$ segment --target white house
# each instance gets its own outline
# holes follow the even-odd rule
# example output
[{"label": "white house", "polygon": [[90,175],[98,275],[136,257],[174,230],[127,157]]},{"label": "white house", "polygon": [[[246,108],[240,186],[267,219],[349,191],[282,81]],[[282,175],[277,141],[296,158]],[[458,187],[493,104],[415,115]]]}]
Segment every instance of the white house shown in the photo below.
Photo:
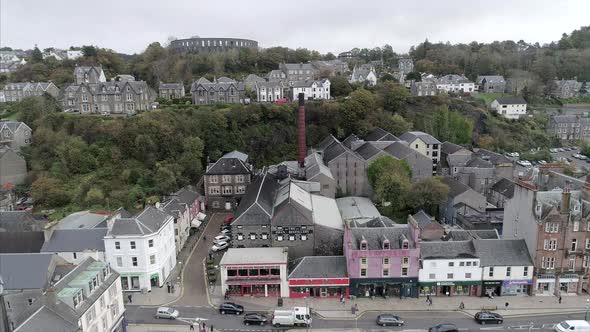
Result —
[{"label": "white house", "polygon": [[108,230],[107,228],[96,228],[86,229],[83,228],[79,229],[63,229],[49,230],[45,231],[46,240],[40,252],[55,253],[70,263],[78,265],[90,257],[96,260],[105,261],[104,238]]},{"label": "white house", "polygon": [[190,211],[188,205],[179,201],[178,199],[174,198],[160,204],[155,205],[174,218],[174,224],[175,244],[177,253],[181,251],[185,244],[188,238],[191,225]]},{"label": "white house", "polygon": [[116,219],[105,237],[105,256],[108,263],[121,274],[121,283],[124,291],[140,291],[144,289],[150,292],[152,287],[162,287],[176,263],[176,257],[174,217],[152,206],[148,206],[140,213],[133,217]]},{"label": "white house", "polygon": [[506,98],[500,98],[496,99],[492,102],[490,106],[494,110],[500,115],[506,118],[511,119],[517,119],[522,116],[526,115],[527,106],[527,102],[521,97],[508,97]]},{"label": "white house", "polygon": [[264,81],[264,82],[255,82],[255,88],[257,95],[257,102],[275,102],[279,99],[284,98],[283,91],[283,83],[279,81],[272,81],[268,82]]},{"label": "white house", "polygon": [[482,271],[473,241],[434,241],[420,243],[421,251],[421,261],[419,273],[420,295],[442,296],[479,296],[482,276]]},{"label": "white house", "polygon": [[365,83],[369,86],[375,86],[377,83],[377,77],[375,69],[373,65],[369,64],[364,64],[359,67],[355,66],[350,77],[349,81],[352,85],[352,83]]},{"label": "white house", "polygon": [[470,81],[465,77],[461,75],[450,74],[442,77],[436,80],[436,86],[439,91],[443,91],[457,93],[471,93],[475,91],[475,83]]},{"label": "white house", "polygon": [[253,296],[276,297],[289,297],[288,275],[287,271],[288,255],[288,248],[276,247],[262,248],[230,248],[223,256],[220,262],[221,284],[221,289],[223,293],[227,292],[233,296],[240,296],[244,295]]},{"label": "white house", "polygon": [[297,100],[299,93],[304,93],[305,99],[330,100],[330,82],[327,78],[322,80],[304,81],[300,81],[292,82],[291,88],[292,92],[291,100]]},{"label": "white house", "polygon": [[530,288],[533,282],[533,262],[524,239],[513,240],[501,239],[477,239],[473,241],[475,246],[477,255],[480,259],[482,270],[482,295],[487,294],[492,294],[495,296],[518,295],[526,295],[530,294]]},{"label": "white house", "polygon": [[66,54],[67,59],[72,60],[74,60],[83,56],[83,52],[80,50],[68,50]]}]

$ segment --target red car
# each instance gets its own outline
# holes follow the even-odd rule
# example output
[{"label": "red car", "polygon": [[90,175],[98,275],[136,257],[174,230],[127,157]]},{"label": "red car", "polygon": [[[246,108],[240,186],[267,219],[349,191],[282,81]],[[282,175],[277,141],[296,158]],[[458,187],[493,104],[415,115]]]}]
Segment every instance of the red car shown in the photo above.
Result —
[{"label": "red car", "polygon": [[224,217],[224,222],[228,222],[228,223],[233,221],[233,216],[229,216],[225,218]]}]

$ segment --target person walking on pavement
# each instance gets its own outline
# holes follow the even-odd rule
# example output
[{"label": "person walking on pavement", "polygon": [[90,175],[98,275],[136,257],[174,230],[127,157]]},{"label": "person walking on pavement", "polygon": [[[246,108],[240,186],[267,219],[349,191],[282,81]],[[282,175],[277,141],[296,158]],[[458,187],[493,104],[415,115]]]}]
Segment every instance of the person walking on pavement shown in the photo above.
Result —
[{"label": "person walking on pavement", "polygon": [[430,301],[430,296],[431,295],[427,294],[426,299],[426,303],[429,303]]},{"label": "person walking on pavement", "polygon": [[562,298],[560,295],[558,300],[559,304],[563,303],[562,302]]},{"label": "person walking on pavement", "polygon": [[129,304],[130,303],[132,303],[132,294],[128,294],[127,296]]},{"label": "person walking on pavement", "polygon": [[189,331],[193,331],[195,330],[194,325],[195,327],[195,323],[193,322],[191,322],[189,326]]},{"label": "person walking on pavement", "polygon": [[168,293],[171,293],[171,286],[170,282],[167,282],[167,289]]},{"label": "person walking on pavement", "polygon": [[429,300],[429,304],[428,302],[429,306],[432,306],[433,301],[432,301],[431,297]]}]

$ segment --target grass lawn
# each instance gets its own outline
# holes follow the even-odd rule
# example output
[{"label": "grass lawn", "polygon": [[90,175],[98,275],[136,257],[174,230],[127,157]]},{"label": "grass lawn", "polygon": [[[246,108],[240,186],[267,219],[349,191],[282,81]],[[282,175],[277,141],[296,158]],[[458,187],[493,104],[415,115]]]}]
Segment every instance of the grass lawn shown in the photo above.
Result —
[{"label": "grass lawn", "polygon": [[6,112],[1,114],[0,115],[0,119],[6,121],[16,121],[18,117],[19,112]]}]

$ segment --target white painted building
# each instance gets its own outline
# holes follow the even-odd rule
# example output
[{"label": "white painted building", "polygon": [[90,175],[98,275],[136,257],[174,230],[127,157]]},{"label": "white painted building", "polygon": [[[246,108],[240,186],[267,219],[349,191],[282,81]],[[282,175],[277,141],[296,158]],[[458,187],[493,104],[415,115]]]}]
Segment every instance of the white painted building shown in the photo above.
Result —
[{"label": "white painted building", "polygon": [[185,244],[189,236],[191,224],[190,210],[187,204],[181,202],[177,199],[173,198],[161,204],[157,204],[160,208],[162,210],[170,215],[174,217],[174,223],[175,245],[177,254],[181,251]]},{"label": "white painted building", "polygon": [[476,91],[475,83],[470,81],[465,77],[460,75],[450,74],[451,75],[446,75],[436,80],[436,86],[439,91],[451,92],[456,93],[471,93]]},{"label": "white painted building", "polygon": [[80,50],[68,50],[66,55],[67,59],[72,60],[74,60],[83,56],[83,52]]},{"label": "white painted building", "polygon": [[490,106],[494,110],[500,115],[505,118],[512,119],[517,119],[521,117],[526,115],[527,109],[527,102],[521,97],[509,97],[507,98],[500,98],[496,99],[492,102]]},{"label": "white painted building", "polygon": [[272,297],[289,297],[288,274],[287,270],[288,256],[288,248],[278,247],[262,248],[230,248],[223,256],[220,262],[221,284],[221,289],[224,294],[227,292],[233,296],[243,296],[241,295]]},{"label": "white painted building", "polygon": [[150,292],[152,287],[163,287],[171,271],[176,266],[176,255],[174,217],[152,206],[148,206],[140,213],[133,217],[116,219],[112,227],[105,237],[105,255],[108,263],[121,274],[121,283],[124,291],[140,291],[144,289]]},{"label": "white painted building", "polygon": [[420,243],[421,251],[421,263],[419,273],[420,295],[443,296],[478,296],[480,291],[482,276],[482,269],[480,265],[480,260],[477,256],[475,247],[472,241],[434,241]]},{"label": "white painted building", "polygon": [[291,88],[292,92],[291,99],[297,101],[299,93],[304,93],[305,99],[307,100],[311,99],[318,100],[327,100],[331,99],[330,92],[330,82],[327,78],[323,80],[305,81],[299,81],[293,82]]},{"label": "white painted building", "polygon": [[375,86],[377,83],[377,75],[374,66],[371,64],[362,64],[364,65],[354,67],[351,75],[348,82],[352,84],[357,83],[366,84],[369,86]]},{"label": "white painted building", "polygon": [[257,102],[275,102],[279,99],[284,98],[283,89],[284,91],[282,82],[278,81],[272,81],[268,82],[256,82],[255,87],[257,95]]}]

